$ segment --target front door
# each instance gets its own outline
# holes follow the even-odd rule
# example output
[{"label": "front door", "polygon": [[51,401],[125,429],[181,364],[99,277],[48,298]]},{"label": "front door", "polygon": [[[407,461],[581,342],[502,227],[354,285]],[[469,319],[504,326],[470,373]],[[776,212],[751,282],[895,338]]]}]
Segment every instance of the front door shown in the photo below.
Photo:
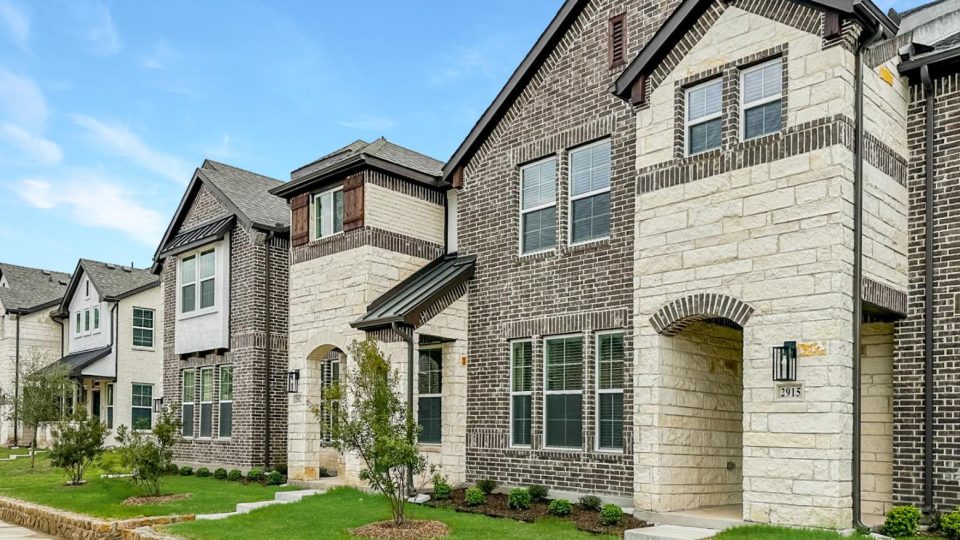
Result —
[{"label": "front door", "polygon": [[101,393],[98,389],[94,389],[91,393],[91,399],[92,415],[99,419],[101,410],[101,404],[100,399]]}]

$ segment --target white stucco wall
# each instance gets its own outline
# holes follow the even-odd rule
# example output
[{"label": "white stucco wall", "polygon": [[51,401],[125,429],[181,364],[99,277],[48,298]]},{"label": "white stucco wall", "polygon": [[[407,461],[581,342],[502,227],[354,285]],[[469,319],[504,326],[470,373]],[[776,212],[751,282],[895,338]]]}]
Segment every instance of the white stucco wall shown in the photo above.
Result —
[{"label": "white stucco wall", "polygon": [[[176,304],[177,314],[168,314],[176,319],[175,346],[175,354],[183,354],[225,348],[229,348],[230,280],[230,235],[228,234],[221,240],[202,247],[199,250],[181,254],[169,261],[168,264],[176,264],[178,275],[177,281]],[[214,307],[187,313],[181,313],[180,270],[180,261],[185,257],[195,255],[210,248],[216,247],[216,264],[215,303]],[[198,281],[196,290],[197,298],[201,295]]]},{"label": "white stucco wall", "polygon": [[[68,341],[67,352],[72,353],[106,347],[112,342],[109,314],[110,304],[101,301],[99,293],[93,283],[89,281],[85,275],[81,275],[78,286],[68,304],[69,320],[63,322],[69,329],[67,336]],[[94,328],[94,308],[99,308],[100,319],[99,328]],[[86,330],[85,319],[88,310],[90,314],[90,330]],[[77,314],[80,314],[80,324],[78,329],[76,321]]]}]

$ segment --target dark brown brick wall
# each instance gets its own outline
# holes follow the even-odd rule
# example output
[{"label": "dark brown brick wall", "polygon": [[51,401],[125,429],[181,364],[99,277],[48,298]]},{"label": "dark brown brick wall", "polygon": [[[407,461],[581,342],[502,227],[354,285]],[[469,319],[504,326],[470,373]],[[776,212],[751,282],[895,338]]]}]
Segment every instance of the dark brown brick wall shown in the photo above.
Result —
[{"label": "dark brown brick wall", "polygon": [[[955,248],[960,231],[960,138],[960,76],[956,74],[935,80],[934,173],[935,190],[934,265],[934,402],[934,505],[936,511],[952,511],[960,505],[960,385],[960,335],[957,331],[960,315],[957,293],[960,289],[960,256]],[[894,370],[894,496],[897,503],[918,505],[923,502],[924,460],[924,332],[925,230],[926,207],[924,198],[925,180],[925,94],[921,86],[913,86],[908,112],[909,168],[908,287],[907,319],[897,325]]]}]

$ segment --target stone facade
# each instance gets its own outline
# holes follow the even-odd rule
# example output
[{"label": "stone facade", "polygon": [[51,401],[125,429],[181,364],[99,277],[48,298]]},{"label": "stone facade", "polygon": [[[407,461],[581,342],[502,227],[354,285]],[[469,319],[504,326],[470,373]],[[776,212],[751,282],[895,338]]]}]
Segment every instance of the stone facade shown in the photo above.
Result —
[{"label": "stone facade", "polygon": [[22,526],[39,532],[68,540],[117,540],[121,539],[136,540],[143,538],[164,538],[160,536],[151,536],[144,528],[160,525],[164,525],[195,520],[194,515],[182,515],[147,517],[113,521],[96,518],[5,497],[0,497],[0,520]]}]

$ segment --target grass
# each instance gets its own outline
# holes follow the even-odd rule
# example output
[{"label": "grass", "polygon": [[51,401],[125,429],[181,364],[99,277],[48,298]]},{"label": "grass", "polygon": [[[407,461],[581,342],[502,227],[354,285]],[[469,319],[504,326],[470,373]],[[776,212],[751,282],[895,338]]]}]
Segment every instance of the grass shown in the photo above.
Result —
[{"label": "grass", "polygon": [[75,487],[65,487],[66,478],[63,472],[50,466],[46,453],[37,455],[37,468],[31,471],[29,459],[23,458],[13,461],[0,462],[0,496],[6,496],[93,516],[107,518],[119,518],[179,514],[200,514],[233,511],[237,503],[272,499],[276,491],[293,488],[266,487],[258,484],[247,485],[206,478],[170,476],[165,477],[162,490],[165,494],[180,493],[193,494],[187,499],[158,505],[124,506],[120,503],[126,499],[143,493],[127,479],[100,479],[106,468],[115,473],[117,468],[115,455],[105,454],[103,465],[91,467],[85,475],[86,484]]},{"label": "grass", "polygon": [[[289,540],[304,539],[351,539],[348,529],[390,518],[389,508],[383,496],[367,494],[350,488],[340,488],[321,495],[306,498],[299,503],[269,507],[247,514],[216,521],[189,522],[167,527],[167,532],[192,540],[223,540],[247,537],[255,529],[257,538],[262,540],[277,539]],[[410,514],[415,519],[441,520],[451,528],[451,539],[482,539],[501,540],[513,538],[555,540],[612,539],[612,536],[599,536],[576,530],[570,522],[551,518],[528,523],[457,512],[453,510],[410,505]]]},{"label": "grass", "polygon": [[856,534],[847,538],[834,531],[795,529],[764,525],[751,525],[728,529],[715,536],[715,540],[839,540],[843,539],[852,540],[867,540],[871,537]]}]

